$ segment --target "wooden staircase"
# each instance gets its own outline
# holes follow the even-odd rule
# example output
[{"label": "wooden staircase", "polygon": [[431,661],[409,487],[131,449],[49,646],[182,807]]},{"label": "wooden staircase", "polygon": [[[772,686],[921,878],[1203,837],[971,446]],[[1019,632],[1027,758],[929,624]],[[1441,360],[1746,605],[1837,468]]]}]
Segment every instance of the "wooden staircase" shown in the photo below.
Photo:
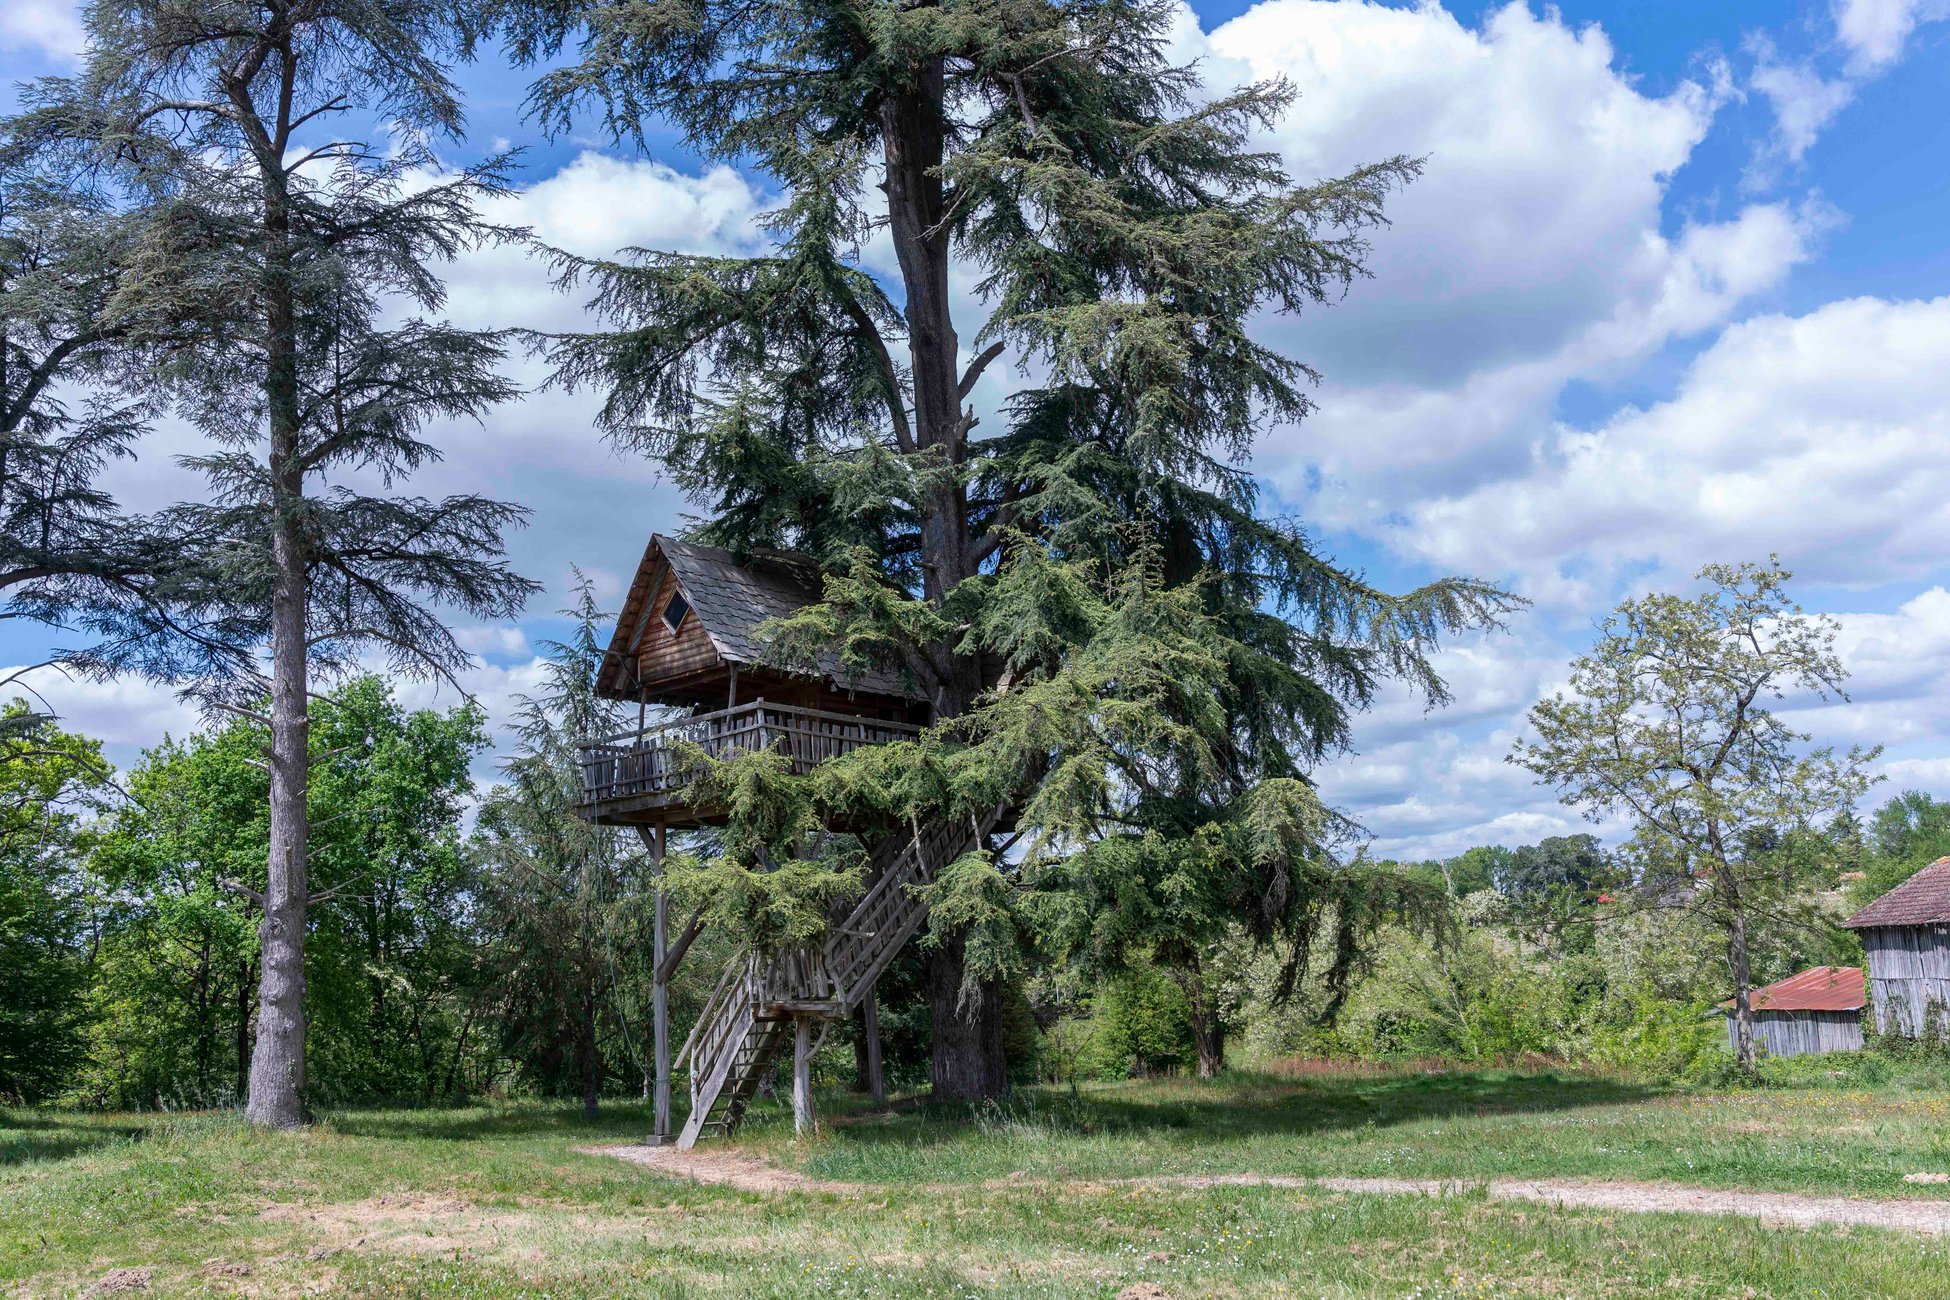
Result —
[{"label": "wooden staircase", "polygon": [[996,822],[990,819],[889,837],[874,854],[874,883],[849,914],[831,928],[821,948],[767,953],[745,952],[729,963],[677,1057],[674,1067],[688,1073],[692,1106],[676,1145],[689,1150],[707,1129],[729,1134],[737,1126],[780,1051],[794,1041],[794,1017],[813,1017],[827,1024],[847,1017],[872,990],[879,977],[926,920],[927,907],[913,892],[965,851],[979,844]]}]

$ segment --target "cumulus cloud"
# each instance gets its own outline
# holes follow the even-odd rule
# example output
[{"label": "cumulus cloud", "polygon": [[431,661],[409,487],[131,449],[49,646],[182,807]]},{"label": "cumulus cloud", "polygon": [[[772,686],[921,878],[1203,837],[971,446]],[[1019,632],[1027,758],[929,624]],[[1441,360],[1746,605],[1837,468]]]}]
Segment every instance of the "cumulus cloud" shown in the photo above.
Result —
[{"label": "cumulus cloud", "polygon": [[1533,590],[1549,593],[1583,566],[1616,569],[1653,564],[1668,578],[1679,577],[1707,558],[1753,558],[1778,550],[1808,582],[1849,584],[1921,576],[1936,568],[1950,538],[1950,465],[1941,454],[1941,432],[1950,416],[1950,299],[1904,302],[1858,299],[1830,304],[1802,316],[1766,315],[1730,327],[1688,367],[1673,398],[1644,409],[1628,408],[1593,430],[1560,426],[1531,450],[1527,465],[1499,481],[1411,506],[1395,537],[1399,545],[1443,566],[1472,565],[1525,575]]},{"label": "cumulus cloud", "polygon": [[1763,151],[1749,180],[1754,183],[1768,183],[1772,166],[1782,161],[1797,165],[1837,114],[1855,99],[1856,85],[1846,78],[1825,79],[1810,63],[1779,62],[1770,46],[1765,48],[1752,77],[1752,84],[1769,102],[1775,114],[1775,137]]},{"label": "cumulus cloud", "polygon": [[1849,52],[1851,69],[1859,75],[1881,70],[1899,59],[1908,38],[1919,24],[1950,17],[1950,3],[1945,0],[1837,0],[1833,12],[1837,36]]},{"label": "cumulus cloud", "polygon": [[1689,81],[1652,96],[1621,69],[1604,31],[1513,3],[1471,28],[1440,7],[1269,0],[1209,35],[1207,74],[1217,84],[1283,75],[1302,91],[1300,103],[1270,137],[1298,176],[1328,176],[1397,152],[1427,158],[1425,176],[1390,203],[1391,226],[1375,235],[1370,279],[1342,301],[1303,320],[1268,320],[1266,333],[1325,372],[1321,413],[1301,428],[1273,431],[1260,465],[1323,524],[1360,531],[1385,518],[1399,500],[1460,481],[1491,481],[1520,463],[1567,383],[1616,375],[1673,340],[1715,328],[1810,255],[1825,224],[1817,207],[1757,203],[1716,220],[1670,222],[1664,203],[1671,176],[1688,162],[1711,127],[1725,87]]}]

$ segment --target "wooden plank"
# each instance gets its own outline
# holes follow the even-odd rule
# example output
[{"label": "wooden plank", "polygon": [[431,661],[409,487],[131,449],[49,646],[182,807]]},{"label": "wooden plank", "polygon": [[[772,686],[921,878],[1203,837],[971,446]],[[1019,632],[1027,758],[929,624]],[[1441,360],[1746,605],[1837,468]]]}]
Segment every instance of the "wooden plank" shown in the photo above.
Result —
[{"label": "wooden plank", "polygon": [[876,996],[870,987],[862,1004],[862,1033],[864,1038],[868,1089],[872,1100],[876,1105],[885,1103],[886,1095]]},{"label": "wooden plank", "polygon": [[794,1018],[795,1049],[792,1100],[793,1118],[795,1135],[803,1135],[813,1130],[814,1120],[810,1084],[810,1074],[812,1054],[812,1017],[801,1014]]}]

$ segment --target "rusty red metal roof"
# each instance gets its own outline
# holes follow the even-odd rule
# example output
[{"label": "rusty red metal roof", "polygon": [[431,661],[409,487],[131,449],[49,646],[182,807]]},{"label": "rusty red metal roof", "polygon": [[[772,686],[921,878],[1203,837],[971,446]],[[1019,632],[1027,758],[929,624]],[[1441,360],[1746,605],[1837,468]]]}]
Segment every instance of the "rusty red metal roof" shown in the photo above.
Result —
[{"label": "rusty red metal roof", "polygon": [[1950,921],[1950,856],[1937,860],[1897,887],[1868,905],[1842,923],[1845,928],[1858,929],[1923,925]]},{"label": "rusty red metal roof", "polygon": [[[1866,1004],[1864,973],[1859,967],[1822,966],[1813,968],[1753,991],[1752,1006],[1756,1012],[1779,1011],[1860,1011]],[[1730,999],[1720,1004],[1724,1008],[1731,1008],[1734,1002]]]}]

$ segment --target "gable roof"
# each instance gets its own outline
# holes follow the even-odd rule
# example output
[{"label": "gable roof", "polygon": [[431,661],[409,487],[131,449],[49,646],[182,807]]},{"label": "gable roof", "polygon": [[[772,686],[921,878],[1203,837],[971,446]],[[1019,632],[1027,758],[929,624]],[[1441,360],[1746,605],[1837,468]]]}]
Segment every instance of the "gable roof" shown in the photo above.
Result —
[{"label": "gable roof", "polygon": [[[1864,972],[1858,967],[1821,966],[1813,968],[1753,991],[1751,997],[1753,1009],[1757,1012],[1829,1011],[1841,1012],[1862,1010],[1866,1005]],[[1720,1004],[1722,1008],[1732,1008],[1734,1002],[1730,999]]]},{"label": "gable roof", "polygon": [[[636,628],[661,585],[665,565],[721,659],[729,663],[763,665],[757,630],[767,620],[787,616],[822,599],[822,577],[817,563],[803,554],[774,550],[758,550],[742,562],[730,551],[656,534],[651,538],[623,606],[597,682],[598,692],[624,694],[624,671],[636,642]],[[874,670],[855,676],[848,674],[835,651],[820,655],[821,674],[834,689],[901,698],[920,699],[919,693],[903,685],[898,673]]]},{"label": "gable roof", "polygon": [[1888,893],[1872,902],[1842,923],[1845,928],[1858,929],[1920,925],[1950,921],[1950,856],[1937,860]]}]

